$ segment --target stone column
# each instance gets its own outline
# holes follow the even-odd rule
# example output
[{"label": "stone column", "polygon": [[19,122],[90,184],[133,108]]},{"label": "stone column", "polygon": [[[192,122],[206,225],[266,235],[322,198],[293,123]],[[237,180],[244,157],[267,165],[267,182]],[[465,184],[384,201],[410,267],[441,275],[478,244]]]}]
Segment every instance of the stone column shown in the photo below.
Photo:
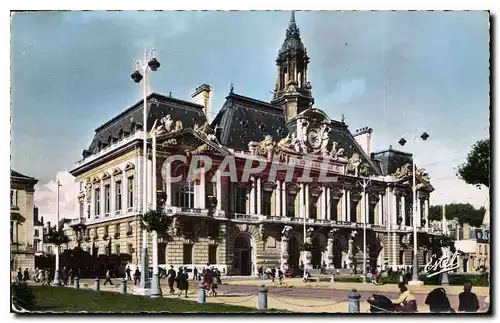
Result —
[{"label": "stone column", "polygon": [[299,193],[299,202],[298,200],[299,206],[299,218],[301,218],[305,217],[304,197],[305,186],[304,182],[300,184],[301,187]]},{"label": "stone column", "polygon": [[354,252],[354,240],[357,234],[357,232],[355,231],[353,231],[349,234],[347,259],[346,263],[348,267],[348,268],[353,269],[352,264],[353,266]]},{"label": "stone column", "polygon": [[282,216],[286,217],[287,215],[286,201],[287,195],[286,186],[286,182],[284,181],[281,183],[282,185],[281,199],[282,205],[281,209],[282,215]]},{"label": "stone column", "polygon": [[168,206],[172,206],[172,171],[171,166],[172,166],[170,162],[169,162],[165,164],[166,166],[165,184],[166,186],[166,200],[165,204]]},{"label": "stone column", "polygon": [[391,227],[397,225],[397,217],[398,205],[397,200],[398,202],[398,197],[393,188],[392,195],[392,199],[391,197],[392,203],[392,208],[391,223]]},{"label": "stone column", "polygon": [[100,208],[99,212],[100,218],[103,218],[105,213],[105,197],[104,186],[104,182],[101,178],[100,183]]},{"label": "stone column", "polygon": [[330,268],[334,268],[333,259],[333,251],[334,237],[338,229],[334,228],[332,228],[329,232],[328,236],[327,245],[327,267]]},{"label": "stone column", "polygon": [[350,223],[351,206],[351,201],[350,190],[347,190],[346,193],[347,193],[346,204],[347,205],[346,210],[346,216],[345,221],[349,221]]},{"label": "stone column", "polygon": [[216,189],[217,205],[216,210],[222,210],[222,185],[221,170],[219,169],[217,169],[216,174]]},{"label": "stone column", "polygon": [[288,250],[288,243],[291,230],[292,232],[292,227],[290,226],[285,226],[281,234],[281,249],[280,266],[282,271],[284,271],[288,269],[288,261],[289,257]]},{"label": "stone column", "polygon": [[125,173],[123,171],[122,173],[121,183],[122,185],[122,214],[125,213],[127,213],[128,205],[128,192],[127,188],[128,188],[127,184],[128,179]]},{"label": "stone column", "polygon": [[276,182],[275,194],[276,200],[275,204],[276,212],[276,216],[281,216],[281,194],[282,196],[281,189],[281,183],[278,179]]},{"label": "stone column", "polygon": [[116,190],[114,177],[115,176],[111,175],[110,182],[110,214],[111,216],[115,215],[116,207]]},{"label": "stone column", "polygon": [[257,214],[260,215],[261,215],[262,211],[261,207],[262,201],[262,194],[261,179],[259,176],[257,179]]},{"label": "stone column", "polygon": [[156,137],[156,133],[157,132],[153,131],[152,142],[152,193],[152,206],[153,210],[157,210],[157,193],[158,189],[157,182],[157,156]]},{"label": "stone column", "polygon": [[381,194],[379,194],[378,211],[378,225],[383,225],[384,221],[383,208],[383,195]]},{"label": "stone column", "polygon": [[427,197],[424,201],[424,214],[425,224],[425,228],[428,228],[429,226],[429,221],[428,217],[429,213],[429,200]]},{"label": "stone column", "polygon": [[327,187],[323,186],[319,203],[320,212],[318,212],[319,217],[318,218],[322,220],[325,220],[326,218],[326,188]]},{"label": "stone column", "polygon": [[198,191],[200,195],[199,198],[199,205],[198,207],[203,209],[206,208],[206,202],[205,204],[206,196],[206,178],[205,169],[203,166],[200,170],[200,182],[199,191]]},{"label": "stone column", "polygon": [[250,184],[251,182],[250,195],[250,210],[249,214],[255,214],[255,177],[252,176],[251,179]]},{"label": "stone column", "polygon": [[331,189],[329,186],[326,191],[326,218],[327,220],[331,220],[331,202],[332,204],[331,197]]},{"label": "stone column", "polygon": [[401,206],[402,226],[404,227],[411,224],[407,223],[406,222],[406,215],[407,211],[406,206],[406,195],[403,195],[400,197],[401,201]]},{"label": "stone column", "polygon": [[[304,265],[307,270],[311,270],[312,268],[312,255],[311,251],[307,250],[308,251],[303,251],[304,256],[303,257]],[[306,230],[306,243],[310,245],[312,245],[312,234],[314,231],[313,227]]]},{"label": "stone column", "polygon": [[341,206],[341,221],[346,221],[346,201],[347,197],[346,190],[344,189],[342,189]]},{"label": "stone column", "polygon": [[392,258],[393,268],[396,268],[397,264],[398,266],[397,257],[397,253],[396,242],[398,238],[398,234],[394,232],[393,234],[392,232],[392,249],[393,253],[392,254]]},{"label": "stone column", "polygon": [[309,205],[310,200],[309,185],[310,184],[305,184],[305,217],[308,218],[310,217],[310,211],[309,213],[310,207],[310,203]]}]

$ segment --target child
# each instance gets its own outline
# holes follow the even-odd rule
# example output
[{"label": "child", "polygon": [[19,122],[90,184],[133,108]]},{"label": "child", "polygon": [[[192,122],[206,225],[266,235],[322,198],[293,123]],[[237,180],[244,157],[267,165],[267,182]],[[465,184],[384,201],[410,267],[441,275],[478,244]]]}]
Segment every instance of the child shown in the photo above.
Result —
[{"label": "child", "polygon": [[279,284],[282,285],[283,283],[284,274],[282,270],[281,269],[280,267],[278,270],[278,272]]}]

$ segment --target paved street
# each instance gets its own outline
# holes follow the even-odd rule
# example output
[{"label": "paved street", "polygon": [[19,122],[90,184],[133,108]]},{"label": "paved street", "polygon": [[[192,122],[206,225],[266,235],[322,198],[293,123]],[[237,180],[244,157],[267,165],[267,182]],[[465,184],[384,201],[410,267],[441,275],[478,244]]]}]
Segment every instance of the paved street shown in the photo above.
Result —
[{"label": "paved street", "polygon": [[[258,285],[265,283],[268,288],[268,307],[296,312],[347,312],[347,296],[348,292],[343,284],[348,284],[353,288],[357,288],[361,296],[361,312],[369,311],[369,305],[366,301],[373,293],[382,294],[392,299],[397,297],[397,292],[387,291],[395,288],[391,285],[375,286],[370,284],[348,283],[332,283],[328,289],[324,283],[320,287],[313,283],[307,286],[298,280],[288,280],[288,286],[272,286],[271,281],[261,280],[253,280],[242,281],[232,280],[227,284],[221,285],[218,290],[219,294],[217,297],[209,297],[207,292],[207,302],[214,303],[224,303],[252,307],[256,307]],[[423,289],[432,290],[436,286],[425,286],[413,294],[417,300],[419,312],[428,312],[428,306],[424,302],[428,292]],[[448,286],[448,297],[453,308],[458,309],[458,292],[461,291],[461,286]],[[190,281],[190,288],[188,301],[196,301],[198,297],[198,282]],[[488,288],[476,286],[475,291],[478,295],[481,306],[484,302],[485,294]],[[108,291],[119,291],[119,282],[115,278],[114,285],[103,285],[101,280],[101,289]],[[93,288],[93,279],[81,279],[80,284],[81,288]],[[178,297],[175,295],[168,295],[168,287],[166,281],[162,280],[161,285],[164,297]],[[134,293],[133,282],[127,283],[128,293]],[[373,288],[380,290],[373,292]],[[335,288],[340,286],[342,289]]]}]

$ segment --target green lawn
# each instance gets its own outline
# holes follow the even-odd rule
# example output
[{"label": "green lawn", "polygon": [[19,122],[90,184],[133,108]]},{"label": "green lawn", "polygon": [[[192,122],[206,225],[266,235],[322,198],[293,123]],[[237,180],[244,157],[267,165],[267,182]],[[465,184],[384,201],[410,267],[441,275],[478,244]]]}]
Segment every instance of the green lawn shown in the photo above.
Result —
[{"label": "green lawn", "polygon": [[29,289],[35,297],[36,311],[61,312],[87,312],[91,313],[100,312],[106,312],[117,313],[126,312],[130,313],[153,312],[187,313],[191,312],[218,313],[239,313],[258,312],[253,308],[229,305],[216,303],[198,304],[194,302],[181,299],[171,298],[164,298],[152,299],[147,297],[132,295],[121,295],[117,293],[107,292],[96,292],[87,290],[59,287],[30,286]]}]

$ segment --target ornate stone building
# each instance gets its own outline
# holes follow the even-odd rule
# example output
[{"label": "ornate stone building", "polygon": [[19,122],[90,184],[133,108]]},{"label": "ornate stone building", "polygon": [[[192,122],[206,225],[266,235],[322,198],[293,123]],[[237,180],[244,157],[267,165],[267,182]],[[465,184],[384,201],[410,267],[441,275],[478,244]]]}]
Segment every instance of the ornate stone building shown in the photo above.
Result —
[{"label": "ornate stone building", "polygon": [[[160,264],[201,268],[208,263],[218,266],[221,270],[234,275],[251,275],[259,266],[298,267],[302,259],[315,268],[324,264],[332,268],[361,268],[363,256],[363,217],[366,213],[367,258],[369,266],[394,267],[412,265],[412,202],[411,171],[412,155],[392,149],[371,153],[370,138],[373,130],[366,127],[352,134],[344,120],[334,120],[315,106],[307,71],[309,59],[293,14],[278,54],[276,85],[271,103],[235,94],[232,87],[221,110],[210,123],[207,119],[210,109],[210,86],[204,84],[193,93],[193,103],[153,93],[148,96],[147,130],[149,135],[148,164],[142,165],[142,135],[144,130],[141,101],[98,128],[91,144],[83,153],[83,158],[72,171],[79,188],[77,201],[80,217],[71,223],[84,248],[90,248],[93,252],[104,253],[106,248],[112,248],[111,253],[130,253],[134,265],[140,260],[142,233],[138,216],[144,193],[148,194],[148,201],[155,199],[171,221],[171,227],[158,246]],[[426,173],[418,168],[418,201],[416,218],[419,238],[419,264],[423,264],[430,239],[438,233],[429,228],[427,219],[430,194],[433,190]],[[211,156],[212,165],[204,165],[205,175],[187,178],[189,163],[196,156]],[[226,166],[229,155],[237,169],[237,178],[228,177],[220,163]],[[266,165],[258,172],[245,177],[243,170],[247,163]],[[142,171],[145,166],[148,170],[148,191],[142,192]],[[326,174],[336,180],[322,183],[321,163],[327,163]],[[187,162],[166,160],[171,155],[184,155]],[[307,173],[314,179],[310,182],[300,181]],[[181,182],[171,182],[171,177],[183,175]],[[365,192],[360,184],[369,179]],[[292,163],[295,167],[287,172],[287,163]],[[151,138],[153,128],[157,134]]]},{"label": "ornate stone building", "polygon": [[24,175],[11,169],[10,211],[10,236],[11,258],[11,270],[15,271],[20,268],[34,269],[34,256],[36,249],[36,242],[34,239],[34,234],[35,216],[34,198],[35,185],[38,181],[37,179]]}]

